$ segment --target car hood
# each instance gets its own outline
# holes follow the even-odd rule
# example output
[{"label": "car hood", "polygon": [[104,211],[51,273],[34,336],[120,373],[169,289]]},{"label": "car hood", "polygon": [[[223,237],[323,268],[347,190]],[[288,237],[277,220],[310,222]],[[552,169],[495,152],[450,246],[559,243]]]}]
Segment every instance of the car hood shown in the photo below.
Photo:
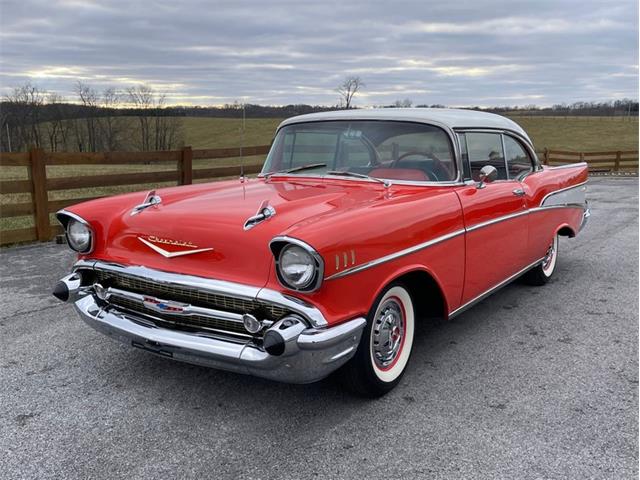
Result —
[{"label": "car hood", "polygon": [[[237,180],[157,190],[162,202],[131,216],[132,207],[143,202],[146,194],[140,193],[87,202],[68,209],[90,222],[96,233],[96,246],[90,257],[131,265],[143,265],[151,268],[261,286],[267,282],[273,263],[269,242],[278,235],[297,235],[304,226],[338,213],[364,208],[384,198],[384,187],[370,182],[330,180],[288,179],[249,179],[242,183]],[[275,209],[275,215],[248,230],[244,229],[245,220],[256,214],[265,201]]]}]

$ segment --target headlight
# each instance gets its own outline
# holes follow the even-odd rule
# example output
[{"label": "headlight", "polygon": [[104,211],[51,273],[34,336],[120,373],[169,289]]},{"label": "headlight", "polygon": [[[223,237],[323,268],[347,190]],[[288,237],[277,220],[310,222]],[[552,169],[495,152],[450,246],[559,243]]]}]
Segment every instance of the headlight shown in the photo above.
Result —
[{"label": "headlight", "polygon": [[70,219],[67,224],[66,229],[67,239],[70,247],[74,250],[81,253],[86,253],[90,251],[92,244],[92,233],[90,229],[86,224],[74,219]]},{"label": "headlight", "polygon": [[278,277],[283,286],[298,291],[312,291],[317,289],[322,281],[323,267],[323,263],[319,254],[309,246],[303,242],[292,239],[286,239],[283,247],[281,242],[276,243],[276,249],[272,241],[272,247],[276,256],[276,265]]}]

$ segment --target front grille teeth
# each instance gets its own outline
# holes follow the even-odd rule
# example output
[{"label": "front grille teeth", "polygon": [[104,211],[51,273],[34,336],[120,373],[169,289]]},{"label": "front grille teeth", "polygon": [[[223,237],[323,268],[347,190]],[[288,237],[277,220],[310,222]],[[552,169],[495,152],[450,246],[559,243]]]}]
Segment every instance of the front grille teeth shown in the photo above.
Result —
[{"label": "front grille teeth", "polygon": [[[93,276],[92,281],[100,284],[106,288],[110,287],[117,289],[170,301],[185,303],[195,306],[239,314],[249,313],[260,319],[275,321],[291,312],[285,308],[252,299],[239,298],[182,286],[164,284],[147,279],[108,271],[97,270],[90,272]],[[158,320],[163,321],[163,325],[171,328],[212,331],[220,333],[226,333],[236,336],[251,337],[245,329],[242,322],[199,315],[187,315],[183,316],[167,314],[148,308],[141,302],[128,298],[113,296],[108,300],[111,305]]]}]

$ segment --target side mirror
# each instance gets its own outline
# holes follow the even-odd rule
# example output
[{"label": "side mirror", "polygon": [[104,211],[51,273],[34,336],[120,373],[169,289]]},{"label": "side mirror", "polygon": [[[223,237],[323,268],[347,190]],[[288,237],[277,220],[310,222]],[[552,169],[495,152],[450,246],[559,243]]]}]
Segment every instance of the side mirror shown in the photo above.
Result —
[{"label": "side mirror", "polygon": [[486,186],[485,183],[490,183],[497,179],[498,175],[498,172],[496,168],[490,165],[486,165],[482,167],[479,173],[479,182],[477,186],[478,189],[482,189]]}]

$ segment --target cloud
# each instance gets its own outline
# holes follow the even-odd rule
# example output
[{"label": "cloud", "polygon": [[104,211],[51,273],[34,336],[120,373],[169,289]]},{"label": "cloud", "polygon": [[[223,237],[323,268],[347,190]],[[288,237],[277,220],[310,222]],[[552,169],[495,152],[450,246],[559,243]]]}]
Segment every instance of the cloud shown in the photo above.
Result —
[{"label": "cloud", "polygon": [[214,2],[202,0],[132,2],[123,0],[3,0],[0,13],[0,94],[28,80],[44,88],[72,98],[75,81],[82,80],[99,90],[111,86],[121,89],[144,83],[166,94],[170,103],[226,104],[235,100],[276,104],[303,103],[331,105],[338,102],[336,87],[346,75],[361,75],[366,85],[356,105],[382,105],[409,97],[415,104],[482,105],[517,103],[544,104],[638,96],[638,4],[633,0],[623,0],[613,5],[606,1],[578,0],[427,2],[423,0],[294,2],[290,0],[221,0]]}]

